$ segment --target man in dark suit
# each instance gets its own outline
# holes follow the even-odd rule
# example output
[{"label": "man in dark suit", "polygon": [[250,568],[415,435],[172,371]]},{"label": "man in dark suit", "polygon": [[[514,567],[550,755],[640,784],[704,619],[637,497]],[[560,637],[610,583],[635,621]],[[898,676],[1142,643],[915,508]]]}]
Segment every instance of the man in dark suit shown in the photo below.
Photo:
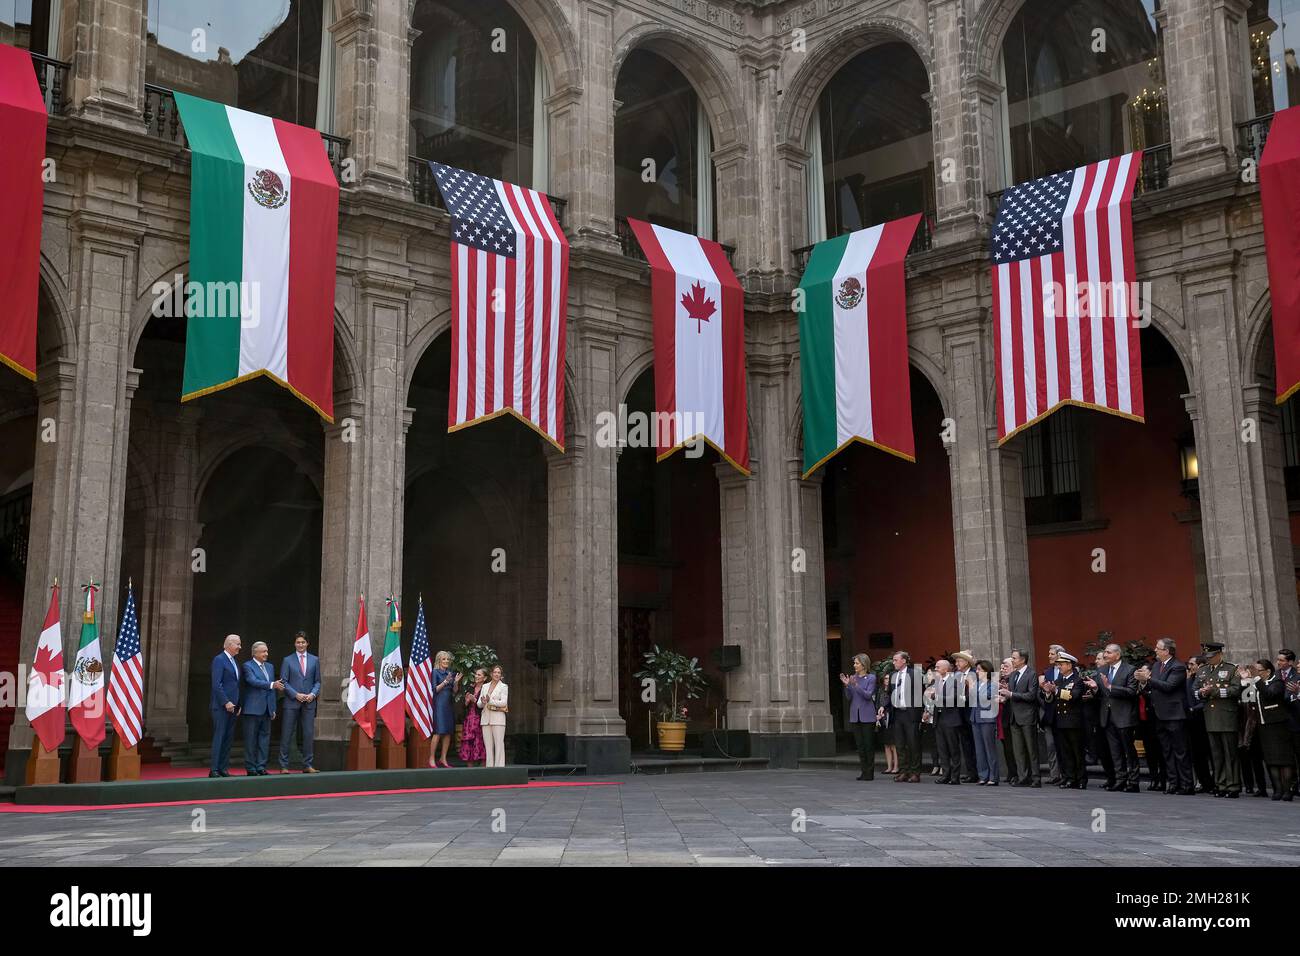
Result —
[{"label": "man in dark suit", "polygon": [[940,784],[959,785],[961,781],[961,732],[962,724],[961,705],[964,700],[963,684],[960,677],[952,673],[950,662],[945,658],[940,658],[935,665],[936,676],[933,685],[926,691],[934,703],[934,720],[941,774],[936,783]]},{"label": "man in dark suit", "polygon": [[283,684],[275,678],[273,666],[268,663],[269,650],[265,642],[254,642],[252,649],[253,660],[245,662],[243,669],[244,684],[242,714],[244,735],[246,772],[250,776],[266,775],[266,764],[269,754],[270,726],[276,712],[276,692],[283,689]]},{"label": "man in dark suit", "polygon": [[892,712],[891,719],[899,754],[899,772],[893,780],[902,783],[920,783],[921,750],[920,733],[921,718],[924,712],[924,680],[920,667],[912,663],[910,656],[905,650],[894,653],[892,660],[895,669],[891,676],[890,697]]},{"label": "man in dark suit", "polygon": [[1296,653],[1292,649],[1284,648],[1279,651],[1275,662],[1278,675],[1283,685],[1285,694],[1283,699],[1288,715],[1288,728],[1292,744],[1293,756],[1297,770],[1297,783],[1292,789],[1293,794],[1300,793],[1300,673],[1296,666],[1297,660]]},{"label": "man in dark suit", "polygon": [[1081,670],[1080,674],[1083,685],[1083,710],[1085,729],[1085,743],[1098,763],[1102,766],[1107,783],[1113,783],[1115,779],[1115,772],[1105,732],[1100,723],[1100,710],[1101,702],[1096,690],[1097,685],[1093,675],[1106,668],[1106,656],[1104,650],[1096,653],[1092,659],[1093,673],[1089,674]]},{"label": "man in dark suit", "polygon": [[1138,778],[1139,766],[1134,740],[1137,722],[1138,687],[1134,668],[1121,660],[1121,648],[1116,644],[1108,644],[1105,649],[1105,665],[1088,684],[1096,689],[1099,702],[1099,717],[1117,776],[1116,781],[1108,781],[1105,789],[1111,791],[1139,792]]},{"label": "man in dark suit", "polygon": [[[1048,765],[1048,784],[1059,786],[1062,782],[1062,774],[1058,759],[1058,748],[1055,736],[1055,718],[1057,709],[1054,702],[1045,700],[1040,708],[1039,721],[1045,746]],[[1053,644],[1048,647],[1047,658],[1047,666],[1043,673],[1043,681],[1039,684],[1055,684],[1060,677],[1061,671],[1057,664],[1058,657],[1066,649],[1058,644]]]},{"label": "man in dark suit", "polygon": [[975,706],[975,695],[976,675],[973,668],[975,660],[972,653],[966,650],[961,650],[952,655],[955,670],[954,675],[959,681],[960,698],[959,703],[962,726],[960,732],[963,768],[962,778],[964,782],[979,782],[980,778],[977,769],[972,716]]},{"label": "man in dark suit", "polygon": [[1165,637],[1158,640],[1155,647],[1156,661],[1138,670],[1136,676],[1157,724],[1156,729],[1166,771],[1167,793],[1171,795],[1194,795],[1195,789],[1191,760],[1187,749],[1186,724],[1186,666],[1176,659],[1176,647],[1173,639]]},{"label": "man in dark suit", "polygon": [[241,694],[240,669],[236,658],[242,647],[240,636],[231,634],[225,638],[222,651],[214,657],[211,667],[211,687],[210,706],[213,724],[213,739],[211,752],[209,777],[228,777],[229,754],[238,717]]},{"label": "man in dark suit", "polygon": [[302,727],[302,751],[305,773],[316,773],[313,763],[314,749],[314,724],[321,681],[318,656],[308,653],[308,641],[304,631],[299,631],[295,637],[295,653],[284,658],[280,671],[280,681],[285,687],[279,760],[281,774],[289,771],[290,748],[297,727]]},{"label": "man in dark suit", "polygon": [[1008,678],[1008,687],[999,690],[999,697],[1005,703],[1009,700],[1012,714],[1010,722],[1017,768],[1021,774],[1019,780],[1011,782],[1013,786],[1029,786],[1041,789],[1041,769],[1039,765],[1037,747],[1038,719],[1040,704],[1039,676],[1030,670],[1027,657],[1019,648],[1011,651],[1011,672]]},{"label": "man in dark suit", "polygon": [[[1015,759],[1013,736],[1011,729],[1011,708],[1007,706],[1000,706],[998,717],[1002,747],[1005,780],[1009,785],[1018,780],[1020,775],[1017,770]],[[1010,657],[1002,659],[999,669],[999,690],[1007,687],[1012,670]]]}]

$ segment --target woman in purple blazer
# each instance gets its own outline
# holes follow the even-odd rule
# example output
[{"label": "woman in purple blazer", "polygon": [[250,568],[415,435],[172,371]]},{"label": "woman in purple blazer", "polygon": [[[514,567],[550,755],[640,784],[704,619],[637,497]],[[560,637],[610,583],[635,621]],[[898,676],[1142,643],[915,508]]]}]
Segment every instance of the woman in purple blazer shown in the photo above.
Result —
[{"label": "woman in purple blazer", "polygon": [[854,676],[839,674],[849,706],[849,725],[853,733],[859,755],[861,772],[857,779],[867,781],[874,779],[875,756],[874,751],[877,710],[874,700],[876,677],[870,670],[870,658],[861,652],[853,657]]}]

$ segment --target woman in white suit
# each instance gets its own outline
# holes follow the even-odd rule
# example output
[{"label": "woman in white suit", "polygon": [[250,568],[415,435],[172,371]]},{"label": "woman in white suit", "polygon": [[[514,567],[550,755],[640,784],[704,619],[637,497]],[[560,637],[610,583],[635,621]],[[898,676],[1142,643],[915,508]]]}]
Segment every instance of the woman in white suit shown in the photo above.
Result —
[{"label": "woman in white suit", "polygon": [[481,723],[486,755],[485,767],[505,767],[504,737],[505,733],[506,715],[508,711],[508,687],[502,679],[503,671],[499,664],[492,668],[489,681],[481,687],[477,704],[482,713]]}]

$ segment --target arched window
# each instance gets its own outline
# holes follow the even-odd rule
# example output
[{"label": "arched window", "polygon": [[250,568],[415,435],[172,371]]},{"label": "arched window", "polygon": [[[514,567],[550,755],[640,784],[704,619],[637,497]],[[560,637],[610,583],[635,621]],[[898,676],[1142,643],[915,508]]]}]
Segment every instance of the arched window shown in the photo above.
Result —
[{"label": "arched window", "polygon": [[821,92],[816,116],[809,126],[808,147],[810,153],[809,224],[810,243],[919,212],[932,219],[934,200],[933,157],[928,77],[923,63],[907,44],[895,41],[861,52],[842,67]]},{"label": "arched window", "polygon": [[58,57],[57,34],[61,0],[0,0],[0,42],[39,54]]},{"label": "arched window", "polygon": [[149,0],[145,82],[328,132],[333,132],[334,43],[328,28],[333,22],[333,0],[224,0],[219,5],[196,0]]},{"label": "arched window", "polygon": [[1300,42],[1300,0],[1252,0],[1248,16],[1249,49],[1254,115],[1264,116],[1300,103],[1300,66],[1297,62],[1296,47]]},{"label": "arched window", "polygon": [[1003,145],[1005,183],[1020,182],[1133,151],[1169,143],[1169,124],[1160,33],[1154,15],[1160,0],[1028,0],[1012,21],[1001,47],[1007,139]]},{"label": "arched window", "polygon": [[419,32],[412,49],[410,101],[410,151],[419,159],[432,160],[534,188],[545,189],[545,109],[541,102],[545,85],[535,41],[520,17],[506,3],[483,3],[478,0],[422,0],[416,5],[412,27]]},{"label": "arched window", "polygon": [[666,227],[713,238],[714,231],[712,141],[709,123],[695,90],[675,66],[652,51],[637,48],[628,54],[620,70],[615,91],[616,108],[614,137],[615,171],[615,207],[619,216],[644,219]]}]

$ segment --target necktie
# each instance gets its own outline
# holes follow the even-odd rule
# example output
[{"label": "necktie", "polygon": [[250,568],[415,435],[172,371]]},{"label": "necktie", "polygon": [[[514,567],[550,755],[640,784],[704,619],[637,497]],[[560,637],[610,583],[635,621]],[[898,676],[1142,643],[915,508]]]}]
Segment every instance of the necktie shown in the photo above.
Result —
[{"label": "necktie", "polygon": [[306,676],[307,670],[306,672],[305,655],[299,655],[301,672],[303,676]]},{"label": "necktie", "polygon": [[1112,665],[1109,678],[1110,682],[1114,682],[1118,666],[1119,665]]}]

